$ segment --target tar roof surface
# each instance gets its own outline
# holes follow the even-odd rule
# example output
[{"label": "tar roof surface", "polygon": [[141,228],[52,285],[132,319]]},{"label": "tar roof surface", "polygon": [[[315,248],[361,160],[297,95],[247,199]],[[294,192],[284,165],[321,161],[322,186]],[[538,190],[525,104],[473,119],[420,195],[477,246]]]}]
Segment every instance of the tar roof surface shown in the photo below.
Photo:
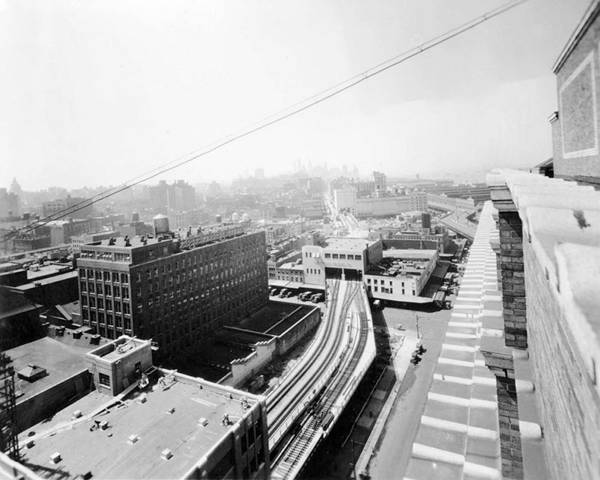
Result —
[{"label": "tar roof surface", "polygon": [[87,349],[64,344],[49,337],[45,337],[6,351],[5,353],[12,359],[12,365],[17,372],[31,363],[47,370],[47,375],[32,383],[15,377],[16,389],[24,394],[17,398],[17,403],[32,396],[43,390],[64,380],[87,368],[85,353]]},{"label": "tar roof surface", "polygon": [[327,239],[327,245],[326,249],[331,250],[359,250],[361,251],[374,242],[364,239],[360,238],[331,237]]},{"label": "tar roof surface", "polygon": [[[53,428],[70,421],[74,410],[81,410],[83,416],[112,401],[112,397],[93,391],[57,414],[50,422],[41,423],[33,427],[35,446],[22,449],[25,464],[44,478],[55,479],[73,478],[90,471],[94,478],[179,478],[194,466],[232,427],[222,425],[221,421],[226,412],[234,423],[243,416],[243,411],[239,395],[230,400],[227,390],[218,391],[207,387],[200,389],[198,384],[177,381],[169,388],[163,391],[161,387],[146,390],[147,402],[139,403],[140,392],[136,391],[95,417],[75,423],[70,427],[56,430],[54,435],[49,435]],[[107,421],[110,428],[90,430],[94,420]],[[168,460],[161,458],[161,452],[168,447],[174,455]],[[56,464],[50,464],[50,456],[58,451],[62,459]],[[132,444],[127,440],[134,434],[139,436],[139,440]],[[202,416],[209,421],[206,427],[198,424]],[[255,404],[251,395],[248,399],[250,404]],[[175,412],[167,413],[173,407]],[[27,431],[22,436],[25,441]]]}]

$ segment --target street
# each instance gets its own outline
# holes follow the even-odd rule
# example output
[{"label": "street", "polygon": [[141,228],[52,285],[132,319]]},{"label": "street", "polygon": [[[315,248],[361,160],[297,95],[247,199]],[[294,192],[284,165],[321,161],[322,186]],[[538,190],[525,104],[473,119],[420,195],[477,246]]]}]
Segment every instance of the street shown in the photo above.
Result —
[{"label": "street", "polygon": [[[407,338],[417,333],[416,316],[419,316],[419,328],[426,351],[423,355],[420,364],[410,365],[400,385],[400,390],[385,425],[384,429],[368,464],[368,472],[373,479],[392,479],[401,477],[406,468],[412,449],[412,443],[417,431],[434,370],[440,353],[451,310],[442,310],[435,312],[419,312],[390,308],[386,308],[379,314],[374,314],[375,325],[385,325],[390,329],[397,329],[401,324],[406,330]],[[363,453],[369,456],[369,451]]]}]

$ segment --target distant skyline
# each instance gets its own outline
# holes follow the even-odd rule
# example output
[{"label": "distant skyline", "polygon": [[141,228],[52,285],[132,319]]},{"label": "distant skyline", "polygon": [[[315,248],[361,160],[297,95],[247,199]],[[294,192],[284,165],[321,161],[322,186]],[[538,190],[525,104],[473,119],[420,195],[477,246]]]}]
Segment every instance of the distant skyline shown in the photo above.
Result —
[{"label": "distant skyline", "polygon": [[[0,61],[8,68],[0,78],[0,152],[3,188],[16,177],[25,191],[57,186],[75,188],[117,184],[209,144],[260,119],[507,2],[501,1],[384,0],[377,2],[331,0],[198,2],[193,0],[157,1],[56,0],[52,2],[0,0]],[[166,175],[165,179],[181,178],[191,183],[231,180],[262,167],[268,177],[291,170],[297,160],[335,167],[356,165],[363,174],[379,169],[390,176],[438,177],[467,171],[482,172],[496,166],[526,168],[551,157],[551,136],[547,118],[556,108],[556,89],[552,65],[590,0],[532,0],[327,102]]]}]

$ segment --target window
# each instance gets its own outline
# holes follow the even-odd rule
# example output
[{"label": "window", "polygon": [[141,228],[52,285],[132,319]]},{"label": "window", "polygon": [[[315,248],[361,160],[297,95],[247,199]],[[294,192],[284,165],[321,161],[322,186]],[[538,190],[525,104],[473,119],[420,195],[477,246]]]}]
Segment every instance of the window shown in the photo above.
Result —
[{"label": "window", "polygon": [[118,283],[119,281],[119,274],[115,272],[113,272],[112,275],[112,280],[114,283]]},{"label": "window", "polygon": [[331,258],[331,254],[329,253],[325,253],[325,258]]},{"label": "window", "polygon": [[103,373],[99,373],[99,381],[100,385],[110,387],[110,377],[107,375]]},{"label": "window", "polygon": [[346,255],[344,254],[340,254],[339,257],[341,259],[346,259]]}]

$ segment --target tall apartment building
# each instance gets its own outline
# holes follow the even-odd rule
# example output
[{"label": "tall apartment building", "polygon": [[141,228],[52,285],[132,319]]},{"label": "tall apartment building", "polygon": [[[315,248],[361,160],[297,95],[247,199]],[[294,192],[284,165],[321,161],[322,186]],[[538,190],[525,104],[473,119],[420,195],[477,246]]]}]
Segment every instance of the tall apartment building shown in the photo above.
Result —
[{"label": "tall apartment building", "polygon": [[246,233],[236,228],[226,230],[220,238],[199,233],[181,240],[169,235],[147,238],[143,237],[110,239],[83,246],[78,261],[81,311],[83,324],[92,327],[99,335],[112,339],[124,334],[153,340],[158,344],[160,356],[168,356],[196,345],[213,335],[216,329],[226,324],[233,324],[268,301],[265,232]]}]

